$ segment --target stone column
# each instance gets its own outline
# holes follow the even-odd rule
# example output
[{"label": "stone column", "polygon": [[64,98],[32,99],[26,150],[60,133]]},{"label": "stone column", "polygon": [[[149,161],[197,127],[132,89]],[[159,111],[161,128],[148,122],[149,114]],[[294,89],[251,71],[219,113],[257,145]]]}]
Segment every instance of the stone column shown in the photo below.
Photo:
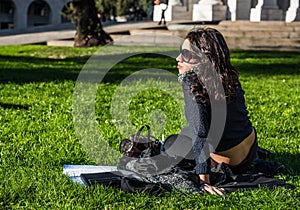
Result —
[{"label": "stone column", "polygon": [[15,0],[15,7],[16,5],[15,12],[14,29],[17,30],[23,30],[27,28],[27,17],[28,7],[29,5],[27,1],[19,0]]},{"label": "stone column", "polygon": [[299,4],[300,4],[299,2],[300,0],[291,0],[290,2],[290,6],[287,11],[286,14],[285,21],[287,22],[300,21],[300,13]]},{"label": "stone column", "polygon": [[278,5],[276,0],[259,0],[257,5],[255,8],[251,9],[250,20],[251,21],[272,20],[283,20],[283,11],[279,9]]},{"label": "stone column", "polygon": [[194,4],[193,7],[193,16],[192,20],[195,21],[213,21],[226,20],[227,6],[223,4],[221,0],[200,0],[198,4]]},{"label": "stone column", "polygon": [[238,20],[250,20],[251,1],[252,0],[227,0],[228,10],[229,11],[228,18],[229,19],[233,21]]},{"label": "stone column", "polygon": [[60,24],[61,22],[61,10],[63,7],[63,2],[61,1],[55,0],[57,1],[52,1],[50,5],[50,2],[48,2],[51,12],[50,15],[50,24],[55,24],[53,25]]},{"label": "stone column", "polygon": [[262,7],[261,18],[261,20],[283,20],[283,11],[279,9],[278,5],[276,0],[264,0],[264,3]]},{"label": "stone column", "polygon": [[252,0],[235,0],[237,1],[236,10],[236,20],[249,20],[250,18],[251,1]]},{"label": "stone column", "polygon": [[237,0],[227,0],[228,11],[227,12],[227,18],[232,21],[238,20],[236,18],[236,12]]}]

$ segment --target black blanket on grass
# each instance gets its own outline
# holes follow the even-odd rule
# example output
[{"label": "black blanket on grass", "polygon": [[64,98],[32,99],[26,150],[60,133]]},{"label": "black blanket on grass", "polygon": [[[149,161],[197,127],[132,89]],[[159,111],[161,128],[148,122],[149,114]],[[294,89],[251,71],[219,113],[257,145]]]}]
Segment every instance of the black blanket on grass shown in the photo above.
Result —
[{"label": "black blanket on grass", "polygon": [[[118,167],[119,170],[113,172],[109,172],[92,174],[81,174],[81,177],[86,184],[86,185],[101,184],[107,186],[112,186],[127,192],[140,192],[144,191],[153,194],[159,193],[164,190],[171,191],[173,189],[177,189],[189,193],[203,193],[203,184],[195,173],[194,170],[194,161],[188,160],[185,159],[176,164],[171,164],[177,161],[167,155],[159,155],[159,156],[147,158],[130,158],[123,156],[120,161]],[[267,161],[263,159],[258,159],[251,164],[246,172],[242,174],[234,174],[231,170],[229,166],[223,163],[215,165],[211,170],[212,170],[210,177],[212,185],[222,188],[228,193],[240,190],[248,190],[263,187],[271,188],[280,187],[293,188],[293,185],[288,184],[284,181],[274,178],[274,175],[279,171],[283,169],[283,165],[279,163]]]}]

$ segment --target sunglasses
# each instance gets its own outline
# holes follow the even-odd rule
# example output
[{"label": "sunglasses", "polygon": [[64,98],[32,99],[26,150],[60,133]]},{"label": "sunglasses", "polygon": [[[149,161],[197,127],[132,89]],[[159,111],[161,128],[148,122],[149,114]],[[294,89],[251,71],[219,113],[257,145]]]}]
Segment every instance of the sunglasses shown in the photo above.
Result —
[{"label": "sunglasses", "polygon": [[[183,62],[191,64],[194,64],[199,63],[200,59],[201,59],[200,56],[197,55],[193,52],[189,50],[185,49],[180,49],[181,58]],[[193,62],[190,61],[193,60],[197,60]]]}]

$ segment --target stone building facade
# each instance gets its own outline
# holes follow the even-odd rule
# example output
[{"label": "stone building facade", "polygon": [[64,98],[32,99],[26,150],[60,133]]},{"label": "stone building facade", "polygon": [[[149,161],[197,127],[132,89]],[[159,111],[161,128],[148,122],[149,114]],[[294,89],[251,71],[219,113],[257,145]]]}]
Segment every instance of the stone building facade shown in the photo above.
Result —
[{"label": "stone building facade", "polygon": [[[271,20],[291,22],[300,20],[300,15],[299,4],[300,0],[181,0],[169,0],[170,5],[166,11],[167,21],[180,20],[205,21],[224,20],[224,19],[233,21],[240,20],[258,21]],[[158,5],[156,5],[154,13],[154,20],[159,20],[161,11]],[[179,5],[183,3],[186,9],[182,10]],[[184,12],[186,16],[183,15]]]},{"label": "stone building facade", "polygon": [[25,31],[28,29],[38,26],[44,26],[48,25],[55,27],[63,23],[70,22],[62,16],[62,12],[66,9],[66,6],[73,0],[0,0],[0,29],[3,30],[7,29],[15,31]]},{"label": "stone building facade", "polygon": [[[261,21],[264,20],[277,20],[291,22],[300,20],[299,5],[300,0],[169,0],[169,6],[166,15],[169,20],[211,21],[215,19],[222,20],[226,19],[234,21],[239,20]],[[4,31],[17,32],[27,32],[36,28],[43,28],[56,29],[69,22],[62,16],[62,12],[66,9],[66,6],[73,0],[0,0],[0,33]],[[155,5],[156,15],[154,18],[160,18],[160,10],[158,5]]]}]

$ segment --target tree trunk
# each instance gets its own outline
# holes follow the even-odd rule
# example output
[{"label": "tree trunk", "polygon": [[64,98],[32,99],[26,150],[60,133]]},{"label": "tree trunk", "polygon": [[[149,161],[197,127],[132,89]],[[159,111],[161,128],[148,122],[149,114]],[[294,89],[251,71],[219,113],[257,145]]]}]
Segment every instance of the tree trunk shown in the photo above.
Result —
[{"label": "tree trunk", "polygon": [[101,21],[98,17],[98,13],[95,4],[95,0],[73,0],[73,3],[75,11],[75,16],[76,32],[74,40],[74,47],[89,47],[93,46],[104,45],[112,41],[113,41],[109,34],[104,31],[102,27]]}]

